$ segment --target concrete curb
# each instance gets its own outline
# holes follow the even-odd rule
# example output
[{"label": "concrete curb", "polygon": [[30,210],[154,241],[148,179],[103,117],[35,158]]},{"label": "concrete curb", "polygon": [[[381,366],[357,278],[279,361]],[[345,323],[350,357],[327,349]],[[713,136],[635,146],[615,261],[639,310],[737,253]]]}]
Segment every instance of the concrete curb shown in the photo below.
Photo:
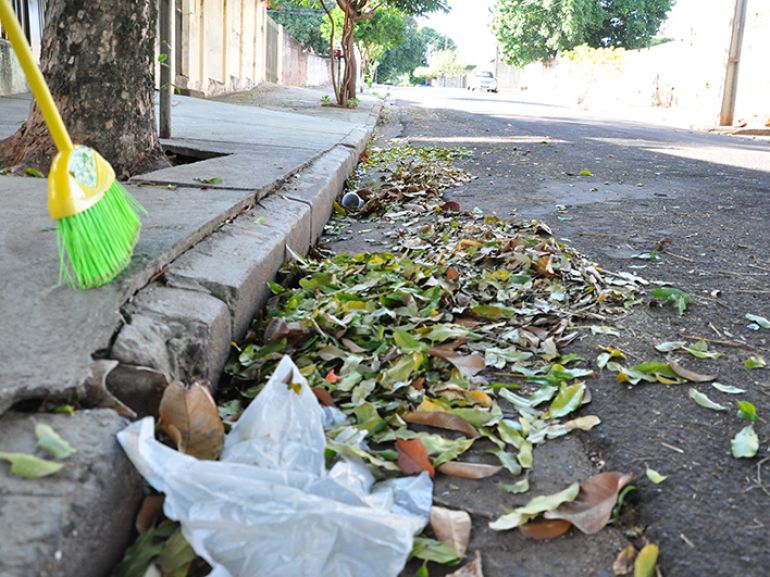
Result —
[{"label": "concrete curb", "polygon": [[[382,107],[381,102],[369,116],[367,128],[354,129],[340,142],[254,204],[206,236],[200,235],[189,244],[196,243],[169,263],[160,279],[139,290],[121,310],[126,321],[115,337],[107,356],[120,362],[125,370],[137,370],[124,365],[137,365],[162,371],[188,384],[195,379],[207,379],[215,388],[234,341],[242,337],[269,295],[266,283],[294,253],[305,254],[322,232],[336,198],[370,138]],[[133,522],[145,486],[118,446],[115,435],[126,423],[112,410],[95,411],[81,411],[72,416],[35,414],[34,419],[49,423],[80,451],[65,468],[66,474],[40,479],[15,480],[6,488],[6,474],[0,475],[0,524],[19,526],[18,519],[25,519],[22,527],[0,542],[0,573],[1,577],[65,576],[104,577],[120,558],[133,530]],[[35,452],[34,423],[28,414],[7,413],[0,423],[0,449]],[[130,405],[136,406],[136,379],[116,379],[107,383],[110,392]]]}]

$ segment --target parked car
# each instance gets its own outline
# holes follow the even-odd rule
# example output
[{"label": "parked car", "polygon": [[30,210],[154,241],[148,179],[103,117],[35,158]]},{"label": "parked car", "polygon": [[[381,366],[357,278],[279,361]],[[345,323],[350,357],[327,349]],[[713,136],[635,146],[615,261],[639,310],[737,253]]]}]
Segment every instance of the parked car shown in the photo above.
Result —
[{"label": "parked car", "polygon": [[483,70],[474,70],[470,75],[468,79],[468,84],[467,86],[468,90],[484,90],[490,92],[497,92],[497,82],[492,72]]}]

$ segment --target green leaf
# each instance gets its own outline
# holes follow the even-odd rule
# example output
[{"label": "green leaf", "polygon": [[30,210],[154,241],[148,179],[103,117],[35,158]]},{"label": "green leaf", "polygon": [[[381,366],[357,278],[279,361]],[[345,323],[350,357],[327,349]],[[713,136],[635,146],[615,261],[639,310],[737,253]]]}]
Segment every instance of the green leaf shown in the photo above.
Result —
[{"label": "green leaf", "polygon": [[738,412],[737,416],[741,419],[750,421],[755,422],[759,420],[759,418],[756,407],[751,403],[747,401],[737,401]]},{"label": "green leaf", "polygon": [[[414,577],[430,577],[428,566],[428,561],[424,561],[416,572]],[[326,98],[328,99],[328,95]]]},{"label": "green leaf", "polygon": [[687,305],[693,303],[691,296],[680,289],[669,287],[660,287],[650,291],[650,295],[664,304],[667,304],[676,308],[680,315],[683,315],[687,307]]},{"label": "green leaf", "polygon": [[393,336],[397,347],[404,353],[409,353],[420,352],[428,348],[422,343],[409,334],[406,330],[397,327],[393,332]]},{"label": "green leaf", "polygon": [[728,407],[717,403],[708,398],[708,396],[700,392],[693,388],[690,388],[688,392],[689,397],[695,401],[699,405],[705,408],[717,411],[724,411],[728,410]]},{"label": "green leaf", "polygon": [[0,452],[0,460],[5,460],[11,463],[11,473],[18,476],[26,478],[38,478],[53,475],[63,468],[64,464],[41,459],[32,455],[24,453]]},{"label": "green leaf", "polygon": [[655,484],[659,484],[666,480],[667,476],[662,475],[658,472],[653,469],[646,467],[646,475],[649,480]]},{"label": "green leaf", "polygon": [[593,174],[590,170],[586,169],[582,169],[578,174],[578,176],[593,176]]},{"label": "green leaf", "polygon": [[765,360],[762,356],[757,354],[758,355],[752,355],[746,360],[744,364],[747,369],[754,369],[763,368],[767,366],[767,364]]},{"label": "green leaf", "polygon": [[25,167],[24,169],[24,173],[29,176],[37,178],[45,178],[45,176],[42,172],[35,168],[31,167]]},{"label": "green leaf", "polygon": [[493,522],[488,526],[494,530],[506,530],[518,527],[522,525],[534,517],[542,513],[556,509],[563,503],[572,501],[576,498],[580,491],[580,484],[576,482],[561,492],[552,495],[538,496],[530,500],[525,506],[517,508]]},{"label": "green leaf", "polygon": [[413,548],[411,554],[411,558],[416,558],[426,561],[430,561],[442,564],[459,564],[460,558],[454,548],[437,540],[424,537],[415,537]]},{"label": "green leaf", "polygon": [[757,435],[753,428],[753,425],[748,425],[741,430],[733,439],[731,442],[732,455],[736,458],[751,458],[757,455],[759,447],[759,440]]},{"label": "green leaf", "polygon": [[52,427],[46,424],[37,423],[35,427],[35,431],[37,439],[37,443],[39,447],[57,459],[64,459],[75,453],[76,449],[71,446],[68,442],[58,435]]},{"label": "green leaf", "polygon": [[770,322],[767,318],[749,313],[745,315],[745,318],[757,324],[761,327],[766,329],[770,329]]},{"label": "green leaf", "polygon": [[660,260],[660,256],[655,252],[646,252],[642,253],[633,254],[631,258],[641,260]]},{"label": "green leaf", "polygon": [[528,469],[532,468],[533,464],[533,446],[530,441],[526,441],[521,444],[517,457],[519,463],[523,468]]},{"label": "green leaf", "polygon": [[722,384],[718,382],[712,382],[711,386],[715,388],[721,392],[728,394],[741,394],[746,392],[745,390],[733,386],[727,385]]},{"label": "green leaf", "polygon": [[426,339],[430,340],[432,342],[443,342],[449,340],[466,337],[471,332],[467,329],[458,325],[441,324],[432,326],[430,331],[424,335]]},{"label": "green leaf", "polygon": [[223,178],[219,177],[204,178],[200,177],[194,177],[193,181],[209,185],[214,185],[223,183]]},{"label": "green leaf", "polygon": [[697,358],[702,359],[716,359],[720,357],[722,353],[716,352],[710,352],[708,349],[708,344],[702,340],[697,342],[690,346],[685,346],[681,348],[688,352]]},{"label": "green leaf", "polygon": [[492,451],[492,452],[499,460],[502,466],[514,476],[520,475],[522,471],[522,468],[518,461],[516,456],[508,452],[502,450]]},{"label": "green leaf", "polygon": [[512,484],[499,483],[498,486],[500,490],[513,494],[519,494],[528,492],[530,487],[528,479],[526,477]]},{"label": "green leaf", "polygon": [[470,308],[473,314],[479,317],[489,320],[496,320],[513,316],[514,314],[513,310],[504,306],[490,305],[478,305]]},{"label": "green leaf", "polygon": [[125,552],[122,560],[113,571],[111,577],[143,577],[154,558],[162,551],[164,546],[163,542],[154,543],[157,529],[155,526],[140,535],[134,543]]},{"label": "green leaf", "polygon": [[565,416],[579,408],[582,402],[586,389],[585,384],[581,382],[566,387],[562,387],[554,400],[549,407],[549,413],[552,417],[557,418]]},{"label": "green leaf", "polygon": [[450,439],[436,434],[420,433],[417,436],[423,443],[432,459],[433,465],[437,468],[443,463],[454,460],[460,455],[466,451],[473,445],[474,439],[464,439],[466,438]]}]

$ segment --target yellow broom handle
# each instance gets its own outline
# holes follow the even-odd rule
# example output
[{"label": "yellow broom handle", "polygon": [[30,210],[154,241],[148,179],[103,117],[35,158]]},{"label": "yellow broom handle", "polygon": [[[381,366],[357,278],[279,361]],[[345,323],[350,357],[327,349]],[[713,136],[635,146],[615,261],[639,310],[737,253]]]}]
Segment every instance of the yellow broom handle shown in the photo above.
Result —
[{"label": "yellow broom handle", "polygon": [[56,146],[60,152],[65,152],[73,149],[73,145],[49,89],[41,72],[35,61],[30,47],[24,35],[20,25],[10,4],[9,0],[0,0],[0,20],[21,65],[36,101],[41,111]]}]

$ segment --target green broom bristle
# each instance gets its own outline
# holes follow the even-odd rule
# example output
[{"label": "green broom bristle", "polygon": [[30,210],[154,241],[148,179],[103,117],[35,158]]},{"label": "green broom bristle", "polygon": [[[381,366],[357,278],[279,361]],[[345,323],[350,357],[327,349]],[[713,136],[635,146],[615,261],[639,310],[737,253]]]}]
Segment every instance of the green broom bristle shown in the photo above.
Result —
[{"label": "green broom bristle", "polygon": [[57,231],[57,242],[60,258],[60,280],[66,279],[68,283],[82,289],[94,288],[106,284],[116,277],[130,262],[133,250],[139,237],[141,223],[137,212],[146,212],[116,179],[101,200],[84,212],[59,220]]}]

